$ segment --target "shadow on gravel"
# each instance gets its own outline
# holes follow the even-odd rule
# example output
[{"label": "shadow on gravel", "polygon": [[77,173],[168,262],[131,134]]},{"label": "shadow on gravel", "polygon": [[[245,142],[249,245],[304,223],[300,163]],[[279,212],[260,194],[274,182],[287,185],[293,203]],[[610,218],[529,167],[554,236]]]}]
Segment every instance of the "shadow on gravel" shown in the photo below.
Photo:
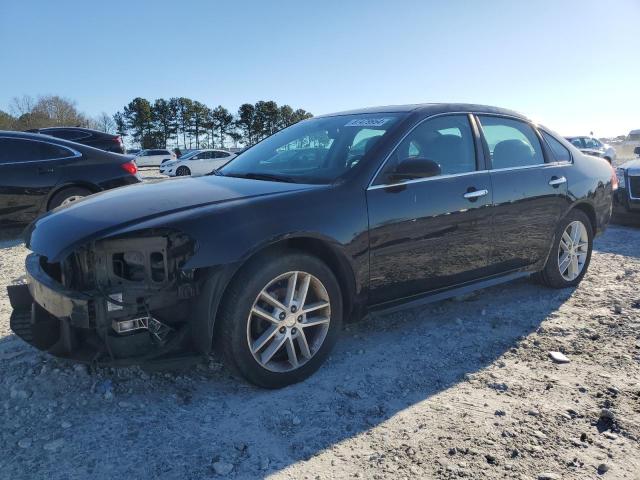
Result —
[{"label": "shadow on gravel", "polygon": [[623,225],[624,226],[640,228],[640,212],[630,213],[620,209],[616,209],[612,217],[611,222],[613,224]]},{"label": "shadow on gravel", "polygon": [[[635,257],[640,257],[640,252],[636,246],[637,239],[639,232],[638,228],[616,225],[609,226],[603,235],[597,238],[594,243],[594,250],[605,253]],[[611,234],[615,231],[615,235]]]},{"label": "shadow on gravel", "polygon": [[[14,338],[1,343],[2,352],[28,349],[27,354],[3,362],[5,381],[0,386],[0,397],[9,398],[9,387],[25,391],[26,398],[6,420],[2,447],[7,454],[0,464],[8,478],[115,478],[203,478],[227,470],[235,478],[260,478],[287,468],[381,424],[393,416],[464,380],[466,376],[485,368],[510,349],[516,348],[519,339],[537,329],[540,323],[568,299],[573,291],[548,291],[525,280],[483,291],[463,301],[448,301],[348,325],[332,357],[318,373],[305,382],[277,391],[261,390],[230,377],[225,369],[213,359],[183,373],[144,373],[137,369],[104,370],[87,374],[82,369],[37,353]],[[406,427],[409,436],[415,428],[429,429],[430,417],[422,417]],[[33,448],[18,448],[18,442],[27,438]],[[503,389],[509,387],[501,384],[489,388]]]},{"label": "shadow on gravel", "polygon": [[0,249],[4,249],[13,247],[23,243],[22,234],[24,227],[14,227],[0,226]]}]

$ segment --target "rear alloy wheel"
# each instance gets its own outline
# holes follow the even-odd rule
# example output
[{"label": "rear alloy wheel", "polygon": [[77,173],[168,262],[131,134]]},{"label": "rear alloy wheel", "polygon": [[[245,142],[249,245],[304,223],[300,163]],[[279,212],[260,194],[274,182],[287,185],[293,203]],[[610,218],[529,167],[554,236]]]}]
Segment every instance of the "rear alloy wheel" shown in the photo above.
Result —
[{"label": "rear alloy wheel", "polygon": [[570,223],[565,229],[560,240],[557,255],[558,267],[561,275],[565,280],[570,282],[576,279],[583,271],[589,251],[589,237],[585,225],[578,220]]},{"label": "rear alloy wheel", "polygon": [[580,210],[572,210],[560,223],[557,228],[553,246],[544,268],[539,275],[540,280],[548,286],[555,288],[564,288],[577,285],[585,275],[590,261],[593,244],[593,231],[591,223],[587,215]]},{"label": "rear alloy wheel", "polygon": [[189,168],[185,166],[182,166],[178,168],[176,172],[176,176],[190,176],[191,174],[191,172]]},{"label": "rear alloy wheel", "polygon": [[226,365],[252,383],[267,388],[279,388],[305,379],[318,369],[334,345],[341,327],[342,313],[342,298],[338,283],[330,269],[320,259],[301,253],[289,253],[276,258],[272,257],[257,260],[244,267],[226,293],[219,316],[220,325],[216,332],[216,342],[223,355]]},{"label": "rear alloy wheel", "polygon": [[73,187],[62,190],[54,195],[49,203],[49,211],[60,206],[67,206],[87,196],[91,195],[92,192],[84,188],[80,187]]}]

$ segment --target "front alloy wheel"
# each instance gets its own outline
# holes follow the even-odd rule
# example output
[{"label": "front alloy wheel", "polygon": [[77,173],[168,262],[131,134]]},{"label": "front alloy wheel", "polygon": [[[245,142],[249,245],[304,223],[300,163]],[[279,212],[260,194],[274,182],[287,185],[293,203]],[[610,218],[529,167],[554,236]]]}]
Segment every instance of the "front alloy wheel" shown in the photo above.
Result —
[{"label": "front alloy wheel", "polygon": [[247,337],[248,345],[255,360],[265,369],[275,372],[287,372],[298,368],[310,360],[320,349],[328,332],[331,319],[331,306],[328,293],[322,282],[308,272],[292,271],[279,276],[267,284],[258,295],[253,304],[247,323]]},{"label": "front alloy wheel", "polygon": [[332,270],[320,258],[301,252],[284,250],[263,255],[250,261],[241,269],[227,288],[219,310],[215,316],[216,327],[214,332],[215,348],[220,351],[227,367],[250,382],[266,388],[278,388],[304,380],[317,370],[325,360],[336,342],[341,329],[343,310],[341,288]]}]

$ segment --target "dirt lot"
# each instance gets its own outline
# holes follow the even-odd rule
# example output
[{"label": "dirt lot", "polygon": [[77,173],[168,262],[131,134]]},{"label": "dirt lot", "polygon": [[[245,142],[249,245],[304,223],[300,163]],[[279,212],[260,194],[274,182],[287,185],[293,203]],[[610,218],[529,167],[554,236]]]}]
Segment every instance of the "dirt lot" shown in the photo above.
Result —
[{"label": "dirt lot", "polygon": [[[13,479],[210,478],[510,478],[531,479],[640,478],[640,228],[612,226],[597,242],[589,273],[577,290],[551,291],[524,280],[462,298],[349,325],[328,363],[308,381],[279,391],[262,391],[231,377],[213,356],[185,373],[148,373],[135,368],[91,370],[46,356],[25,344],[9,332],[9,306],[5,293],[0,295],[0,476]],[[10,232],[0,236],[0,287],[21,280],[26,249]],[[549,351],[563,351],[570,363],[553,363]]]}]

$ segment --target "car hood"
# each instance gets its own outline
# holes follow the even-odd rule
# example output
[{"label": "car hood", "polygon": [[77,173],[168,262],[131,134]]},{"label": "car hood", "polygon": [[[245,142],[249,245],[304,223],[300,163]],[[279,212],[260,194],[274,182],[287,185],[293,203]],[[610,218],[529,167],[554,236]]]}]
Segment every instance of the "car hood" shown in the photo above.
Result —
[{"label": "car hood", "polygon": [[150,224],[157,228],[161,227],[164,216],[174,221],[193,214],[199,209],[208,209],[238,201],[250,201],[257,198],[316,188],[320,185],[297,184],[215,176],[163,180],[116,189],[90,196],[69,206],[56,209],[33,222],[25,231],[25,241],[29,249],[48,258],[48,262],[58,262],[76,248],[91,241],[107,237]]},{"label": "car hood", "polygon": [[640,172],[640,158],[636,158],[638,159],[631,160],[624,163],[618,166],[618,168],[620,168],[630,170],[639,170]]}]

